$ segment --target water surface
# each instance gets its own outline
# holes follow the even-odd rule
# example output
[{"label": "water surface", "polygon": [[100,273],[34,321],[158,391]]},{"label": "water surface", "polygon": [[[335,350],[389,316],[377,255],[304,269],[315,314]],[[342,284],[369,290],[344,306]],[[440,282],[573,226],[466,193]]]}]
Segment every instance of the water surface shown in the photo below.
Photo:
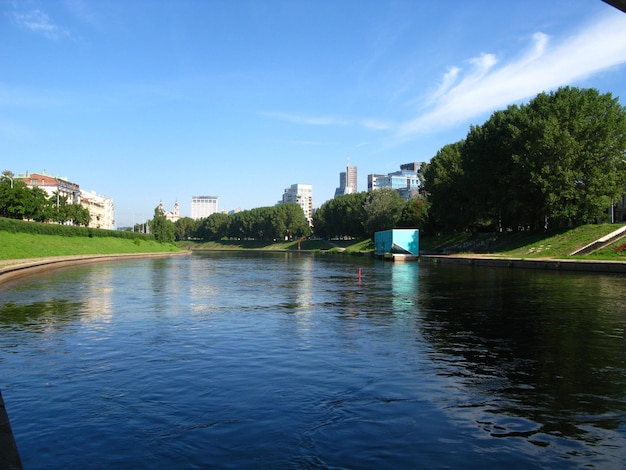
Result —
[{"label": "water surface", "polygon": [[0,286],[0,384],[25,468],[620,468],[626,460],[626,297],[624,276],[447,266],[423,263],[391,264],[364,258],[266,253],[213,253],[186,257],[121,261],[56,270]]}]

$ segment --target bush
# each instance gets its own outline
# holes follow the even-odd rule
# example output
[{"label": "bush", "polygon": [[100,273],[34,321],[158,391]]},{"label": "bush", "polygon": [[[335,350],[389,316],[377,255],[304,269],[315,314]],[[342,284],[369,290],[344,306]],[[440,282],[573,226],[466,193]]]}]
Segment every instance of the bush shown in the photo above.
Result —
[{"label": "bush", "polygon": [[85,237],[108,237],[130,239],[134,239],[136,243],[142,240],[154,240],[153,235],[134,232],[109,230],[63,225],[24,221],[16,219],[0,218],[0,231],[6,231],[12,233],[24,233],[50,235],[56,235],[70,237],[80,236]]}]

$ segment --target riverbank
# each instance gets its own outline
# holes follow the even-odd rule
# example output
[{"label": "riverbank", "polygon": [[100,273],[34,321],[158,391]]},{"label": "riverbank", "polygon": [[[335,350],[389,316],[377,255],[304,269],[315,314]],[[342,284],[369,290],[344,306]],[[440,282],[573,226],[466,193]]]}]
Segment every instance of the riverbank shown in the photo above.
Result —
[{"label": "riverbank", "polygon": [[474,254],[472,255],[420,255],[420,261],[425,262],[439,264],[451,264],[468,266],[531,269],[562,271],[594,272],[601,273],[626,273],[626,261],[600,260],[566,259],[538,258],[524,258],[502,257],[479,255]]},{"label": "riverbank", "polygon": [[188,255],[190,251],[175,251],[171,252],[122,253],[111,254],[89,255],[60,256],[50,257],[32,258],[5,260],[0,260],[0,284],[9,280],[39,272],[43,270],[90,263],[138,258],[164,257]]}]

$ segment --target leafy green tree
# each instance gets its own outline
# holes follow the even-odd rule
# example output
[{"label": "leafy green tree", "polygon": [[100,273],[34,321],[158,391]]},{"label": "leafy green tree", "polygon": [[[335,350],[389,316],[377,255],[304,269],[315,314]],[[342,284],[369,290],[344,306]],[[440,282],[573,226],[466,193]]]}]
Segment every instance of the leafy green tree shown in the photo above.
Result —
[{"label": "leafy green tree", "polygon": [[35,187],[30,189],[27,199],[25,215],[25,218],[39,222],[49,222],[52,218],[52,204],[45,191],[40,188]]},{"label": "leafy green tree", "polygon": [[91,218],[88,209],[87,209],[79,204],[65,204],[65,213],[66,221],[70,221],[73,225],[82,226],[88,226]]},{"label": "leafy green tree", "polygon": [[525,225],[523,213],[526,206],[527,182],[528,178],[516,162],[516,157],[522,146],[524,125],[523,112],[518,106],[509,106],[506,110],[493,113],[489,120],[481,126],[472,126],[461,149],[463,170],[466,178],[465,183],[471,187],[471,199],[467,204],[472,209],[470,222],[474,227],[487,226],[501,231],[505,228],[514,228],[519,225]]},{"label": "leafy green tree", "polygon": [[226,214],[220,213],[214,213],[209,216],[199,221],[197,233],[198,238],[205,240],[219,240],[228,235],[228,230],[230,221],[230,217]]},{"label": "leafy green tree", "polygon": [[468,193],[469,189],[463,166],[462,149],[465,141],[460,141],[453,144],[449,144],[440,149],[427,166],[424,172],[424,183],[423,190],[430,204],[429,215],[429,229],[433,231],[450,231],[465,230],[473,219],[473,207],[470,203]]},{"label": "leafy green tree", "polygon": [[412,199],[406,202],[403,208],[402,213],[397,225],[400,228],[414,228],[423,229],[427,223],[428,210],[429,204],[426,199],[421,197]]},{"label": "leafy green tree", "polygon": [[524,147],[517,160],[528,176],[529,187],[541,196],[539,211],[552,226],[577,225],[590,222],[606,215],[611,202],[624,194],[626,177],[626,110],[610,93],[601,94],[595,89],[583,89],[564,87],[554,92],[540,94],[527,105],[528,121]]},{"label": "leafy green tree", "polygon": [[11,173],[6,171],[0,179],[0,216],[8,218],[19,219],[23,219],[29,211],[27,200],[29,189],[23,181],[19,180],[11,180]]},{"label": "leafy green tree", "polygon": [[150,231],[157,241],[164,243],[174,242],[175,238],[175,229],[174,224],[166,218],[159,206],[155,208],[153,219],[149,223]]},{"label": "leafy green tree", "polygon": [[275,206],[276,211],[272,224],[275,228],[277,237],[283,236],[289,239],[304,237],[310,236],[311,232],[310,227],[303,210],[298,204],[292,203],[286,203]]},{"label": "leafy green tree", "polygon": [[364,205],[365,220],[364,225],[366,232],[373,237],[374,232],[383,230],[394,229],[400,219],[405,202],[398,192],[390,188],[381,188],[370,192]]},{"label": "leafy green tree", "polygon": [[325,202],[315,213],[313,219],[315,234],[321,237],[341,237],[345,236],[352,237],[360,237],[365,235],[364,224],[365,216],[364,205],[368,195],[367,191],[358,193],[342,195]]},{"label": "leafy green tree", "polygon": [[175,230],[175,236],[176,240],[183,240],[195,237],[194,236],[198,225],[195,220],[190,217],[182,217],[174,222]]}]

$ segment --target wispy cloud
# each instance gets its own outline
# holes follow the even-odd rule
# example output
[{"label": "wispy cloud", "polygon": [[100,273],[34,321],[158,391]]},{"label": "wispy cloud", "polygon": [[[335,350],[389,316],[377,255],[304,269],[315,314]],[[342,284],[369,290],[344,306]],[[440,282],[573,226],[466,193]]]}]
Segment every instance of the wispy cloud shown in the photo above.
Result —
[{"label": "wispy cloud", "polygon": [[398,130],[399,135],[406,138],[458,124],[485,113],[531,97],[541,92],[568,85],[602,71],[626,63],[626,15],[620,14],[601,18],[587,27],[578,34],[555,41],[542,33],[536,33],[532,38],[530,46],[515,59],[509,62],[500,63],[494,54],[483,54],[467,61],[467,69],[456,66],[449,68],[435,92],[426,101],[427,107],[425,112],[401,125]]},{"label": "wispy cloud", "polygon": [[355,119],[343,118],[332,116],[315,116],[281,112],[272,112],[262,112],[264,116],[301,125],[318,126],[344,126],[361,127],[369,130],[382,131],[396,128],[395,124],[385,120],[371,118]]},{"label": "wispy cloud", "polygon": [[69,32],[55,23],[46,13],[38,9],[34,9],[26,12],[13,12],[12,15],[15,22],[21,27],[34,33],[39,34],[49,39],[58,39],[64,37],[69,37]]},{"label": "wispy cloud", "polygon": [[275,119],[281,120],[298,124],[318,126],[345,126],[351,124],[347,121],[340,118],[329,116],[315,116],[295,114],[291,113],[270,111],[262,113],[265,116]]},{"label": "wispy cloud", "polygon": [[325,146],[329,145],[328,142],[317,141],[307,140],[277,140],[276,142],[284,144],[303,146]]}]

